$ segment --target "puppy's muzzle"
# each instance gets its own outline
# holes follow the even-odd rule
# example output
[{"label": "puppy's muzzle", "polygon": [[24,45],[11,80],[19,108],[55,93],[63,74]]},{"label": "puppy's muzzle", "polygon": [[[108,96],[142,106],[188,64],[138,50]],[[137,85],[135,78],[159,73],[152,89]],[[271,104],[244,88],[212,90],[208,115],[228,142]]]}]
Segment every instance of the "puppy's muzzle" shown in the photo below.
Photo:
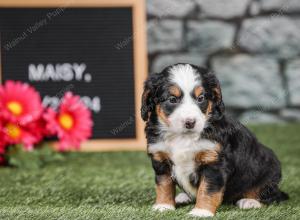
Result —
[{"label": "puppy's muzzle", "polygon": [[195,127],[196,121],[195,119],[189,119],[185,120],[185,128],[188,129],[193,129]]}]

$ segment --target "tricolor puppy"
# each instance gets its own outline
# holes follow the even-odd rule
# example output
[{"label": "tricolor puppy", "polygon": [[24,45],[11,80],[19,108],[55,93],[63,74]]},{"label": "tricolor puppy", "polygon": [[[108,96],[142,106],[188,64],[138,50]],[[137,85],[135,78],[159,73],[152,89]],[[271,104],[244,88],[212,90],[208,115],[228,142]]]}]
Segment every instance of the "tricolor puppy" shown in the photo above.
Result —
[{"label": "tricolor puppy", "polygon": [[[175,203],[187,203],[195,201],[195,207],[189,214],[202,217],[214,216],[218,207],[223,202],[235,203],[241,209],[258,208],[265,204],[286,200],[288,196],[279,189],[278,185],[281,179],[281,172],[280,163],[272,151],[259,142],[251,132],[238,122],[224,115],[224,106],[220,86],[216,76],[204,69],[190,64],[177,64],[166,68],[160,73],[150,75],[145,84],[142,100],[141,116],[146,123],[145,129],[148,145],[148,153],[151,158],[156,180],[156,202],[153,208],[160,211],[175,209]],[[176,183],[184,192],[175,197],[175,189]]]}]

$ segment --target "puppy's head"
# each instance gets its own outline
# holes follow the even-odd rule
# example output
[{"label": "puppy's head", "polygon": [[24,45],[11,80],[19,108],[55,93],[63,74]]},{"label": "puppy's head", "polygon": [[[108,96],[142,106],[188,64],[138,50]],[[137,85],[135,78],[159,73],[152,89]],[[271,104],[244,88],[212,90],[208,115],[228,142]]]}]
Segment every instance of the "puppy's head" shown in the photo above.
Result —
[{"label": "puppy's head", "polygon": [[141,114],[144,121],[157,121],[161,128],[163,130],[174,133],[197,133],[202,132],[205,127],[211,122],[215,120],[220,120],[223,116],[224,110],[224,106],[219,82],[215,76],[203,68],[188,64],[176,64],[166,68],[160,73],[153,74],[149,76],[145,83],[142,99],[142,103]]}]

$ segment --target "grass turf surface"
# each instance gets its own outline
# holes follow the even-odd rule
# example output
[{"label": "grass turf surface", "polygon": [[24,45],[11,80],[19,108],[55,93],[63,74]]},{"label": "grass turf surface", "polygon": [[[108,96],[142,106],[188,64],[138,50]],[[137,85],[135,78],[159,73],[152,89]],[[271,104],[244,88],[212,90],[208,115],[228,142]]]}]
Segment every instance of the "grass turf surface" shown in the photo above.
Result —
[{"label": "grass turf surface", "polygon": [[[163,213],[152,212],[151,207],[155,198],[154,185],[154,176],[149,160],[144,152],[116,152],[112,153],[68,153],[63,161],[52,163],[41,169],[32,169],[0,168],[0,219],[193,219],[186,214],[192,209],[192,205],[181,207],[174,211]],[[218,210],[215,219],[300,219],[300,125],[285,125],[265,126],[252,126],[251,128],[262,142],[274,150],[282,162],[283,172],[283,177],[281,188],[290,195],[290,200],[279,205],[273,205],[255,210],[239,210],[236,206],[222,205]]]}]

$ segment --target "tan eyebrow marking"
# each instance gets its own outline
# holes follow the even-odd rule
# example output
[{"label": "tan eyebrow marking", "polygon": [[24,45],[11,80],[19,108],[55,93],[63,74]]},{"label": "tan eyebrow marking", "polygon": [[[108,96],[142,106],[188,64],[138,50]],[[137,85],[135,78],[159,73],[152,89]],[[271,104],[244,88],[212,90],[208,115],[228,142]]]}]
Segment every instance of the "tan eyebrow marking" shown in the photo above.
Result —
[{"label": "tan eyebrow marking", "polygon": [[204,89],[202,88],[204,87],[198,86],[196,88],[195,86],[194,93],[195,97],[196,97],[200,96],[203,92]]},{"label": "tan eyebrow marking", "polygon": [[181,90],[176,86],[171,86],[169,89],[170,94],[176,96],[176,97],[180,97],[181,95]]}]

